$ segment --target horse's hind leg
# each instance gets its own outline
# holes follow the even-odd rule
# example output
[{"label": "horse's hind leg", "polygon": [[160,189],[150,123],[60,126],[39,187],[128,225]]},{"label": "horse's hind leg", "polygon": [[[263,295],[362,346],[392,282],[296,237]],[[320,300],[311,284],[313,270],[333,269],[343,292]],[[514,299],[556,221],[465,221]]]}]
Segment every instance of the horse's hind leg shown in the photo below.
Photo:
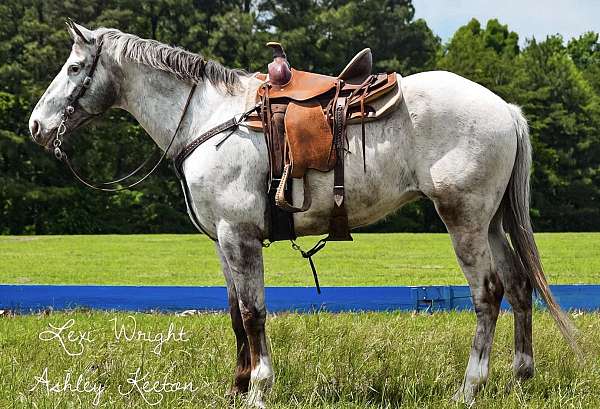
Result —
[{"label": "horse's hind leg", "polygon": [[243,325],[248,341],[250,356],[250,388],[248,396],[248,405],[260,408],[264,407],[264,398],[272,386],[274,379],[274,374],[268,349],[265,330],[266,310],[264,299],[264,286],[262,248],[258,229],[252,225],[240,224],[233,225],[222,221],[218,227],[218,240],[223,255],[230,269],[231,275],[237,294],[239,309]]},{"label": "horse's hind leg", "polygon": [[527,379],[532,377],[534,373],[534,366],[532,342],[532,287],[529,279],[520,265],[515,253],[510,246],[502,225],[502,212],[499,211],[490,225],[489,238],[496,267],[503,284],[507,298],[512,307],[514,318],[514,343],[515,349],[514,353],[513,370],[516,377],[522,379]]},{"label": "horse's hind leg", "polygon": [[[476,330],[463,382],[460,388],[454,396],[455,400],[468,403],[472,403],[477,392],[484,385],[488,378],[489,360],[500,304],[503,294],[502,284],[493,267],[491,251],[488,241],[488,227],[491,216],[486,220],[484,215],[476,217],[477,212],[468,210],[468,208],[481,210],[481,206],[443,206],[436,202],[436,206],[450,233],[457,258],[469,284],[477,319]],[[490,209],[491,215],[494,210]]]},{"label": "horse's hind leg", "polygon": [[247,393],[249,388],[251,367],[248,339],[243,323],[242,316],[240,311],[237,293],[231,271],[219,244],[216,244],[217,252],[221,262],[223,273],[226,279],[228,294],[228,300],[233,330],[236,338],[237,350],[237,360],[233,384],[229,392],[231,396]]}]

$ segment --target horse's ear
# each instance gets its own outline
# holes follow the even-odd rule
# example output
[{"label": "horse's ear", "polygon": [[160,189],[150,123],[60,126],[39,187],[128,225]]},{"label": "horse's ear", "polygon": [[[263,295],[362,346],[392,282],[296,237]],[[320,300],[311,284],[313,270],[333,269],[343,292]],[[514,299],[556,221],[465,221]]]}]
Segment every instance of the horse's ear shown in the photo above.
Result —
[{"label": "horse's ear", "polygon": [[74,42],[80,42],[84,44],[93,44],[93,32],[82,26],[74,22],[72,19],[68,18],[66,22],[67,28]]}]

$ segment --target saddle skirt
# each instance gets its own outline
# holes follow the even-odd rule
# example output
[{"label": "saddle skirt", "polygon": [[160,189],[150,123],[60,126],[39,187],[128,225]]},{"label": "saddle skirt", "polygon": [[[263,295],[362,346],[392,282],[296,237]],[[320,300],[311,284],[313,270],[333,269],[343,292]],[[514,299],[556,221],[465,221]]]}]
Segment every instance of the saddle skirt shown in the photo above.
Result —
[{"label": "saddle skirt", "polygon": [[[359,99],[350,102],[350,106],[349,115],[347,121],[348,124],[360,124],[362,121],[367,122],[375,121],[385,117],[396,111],[403,101],[403,97],[401,87],[401,76],[396,72],[387,74],[387,81],[386,86],[369,93],[365,100],[365,111],[361,114],[359,109],[360,105]],[[252,130],[260,132],[264,131],[262,121],[259,114],[252,114],[243,123]],[[293,100],[302,102],[307,100],[305,96],[311,94],[293,91],[288,95],[283,94],[284,89],[279,91],[274,95],[280,95],[281,98],[288,98]],[[261,98],[264,93],[263,87],[268,83],[268,75],[259,73],[254,75],[264,83],[257,92],[257,103]],[[274,99],[273,94],[270,93],[270,99]],[[317,94],[315,98],[323,94]],[[297,71],[292,69],[293,73]]]}]

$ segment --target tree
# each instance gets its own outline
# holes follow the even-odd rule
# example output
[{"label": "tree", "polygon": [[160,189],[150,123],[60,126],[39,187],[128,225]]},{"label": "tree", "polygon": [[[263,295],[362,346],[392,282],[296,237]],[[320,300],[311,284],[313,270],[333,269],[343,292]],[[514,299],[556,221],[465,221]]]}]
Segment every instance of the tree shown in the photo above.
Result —
[{"label": "tree", "polygon": [[600,99],[571,58],[561,36],[550,36],[544,42],[530,41],[517,61],[517,74],[514,79],[515,99],[523,108],[529,121],[533,143],[535,163],[532,176],[534,208],[538,210],[534,221],[541,229],[590,231],[600,229],[600,172],[599,159]]},{"label": "tree", "polygon": [[568,44],[568,51],[575,64],[582,72],[584,77],[594,88],[597,94],[600,94],[600,50],[599,33],[587,32],[579,37],[571,39]]},{"label": "tree", "polygon": [[513,61],[519,53],[518,36],[515,32],[510,31],[506,25],[502,25],[495,19],[489,20],[484,30],[481,25],[476,19],[472,19],[468,24],[459,28],[445,49],[437,67],[459,74],[492,90],[505,99],[512,95],[511,82],[515,74]]}]

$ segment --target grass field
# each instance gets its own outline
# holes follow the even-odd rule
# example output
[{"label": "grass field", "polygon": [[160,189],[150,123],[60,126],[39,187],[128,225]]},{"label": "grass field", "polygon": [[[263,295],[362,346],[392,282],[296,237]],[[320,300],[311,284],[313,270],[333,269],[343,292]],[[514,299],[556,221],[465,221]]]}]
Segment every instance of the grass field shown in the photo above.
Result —
[{"label": "grass field", "polygon": [[[130,236],[0,236],[0,283],[27,284],[99,284],[142,285],[224,285],[212,242],[205,237],[197,235],[134,235]],[[354,243],[330,243],[315,258],[323,286],[465,284],[465,280],[459,269],[447,234],[356,234]],[[547,275],[551,283],[600,283],[600,233],[536,234]],[[265,250],[266,284],[271,286],[302,285],[313,286],[311,273],[306,261],[285,242],[279,242]],[[312,238],[299,240],[306,249],[316,241]]]},{"label": "grass field", "polygon": [[[186,342],[168,341],[157,356],[153,351],[156,344],[138,341],[115,340],[113,325],[125,324],[130,332],[134,323],[123,314],[95,312],[73,312],[0,318],[0,408],[92,408],[95,393],[64,391],[65,376],[70,372],[72,389],[79,375],[91,385],[102,384],[105,389],[99,396],[99,407],[119,409],[153,407],[144,402],[143,396],[151,403],[157,402],[161,395],[151,392],[130,392],[133,385],[126,382],[139,367],[138,380],[145,375],[147,381],[191,383],[195,391],[164,392],[159,408],[229,408],[225,393],[231,381],[234,362],[234,338],[225,314],[207,314],[183,317],[168,315],[135,314],[137,330],[166,333],[170,323],[186,332]],[[270,316],[267,323],[276,374],[276,383],[269,402],[271,408],[458,408],[448,400],[460,384],[468,355],[475,319],[472,313],[439,313],[432,315],[397,313],[360,313],[335,315],[320,313],[303,315],[291,314]],[[535,379],[521,384],[514,383],[511,376],[512,344],[512,315],[503,313],[500,318],[492,358],[490,381],[478,400],[475,408],[600,408],[600,344],[597,338],[600,328],[600,314],[583,314],[573,317],[581,332],[588,357],[587,364],[580,365],[562,341],[547,313],[536,312],[534,316],[534,344],[537,363]],[[55,338],[43,342],[50,323],[59,328],[70,320],[74,319],[73,331],[93,331],[94,342],[85,343],[81,356],[69,356]],[[59,392],[48,393],[43,379],[58,387]],[[65,342],[70,353],[79,353],[78,344]]]},{"label": "grass field", "polygon": [[[186,316],[155,314],[133,314],[136,326],[126,313],[75,311],[35,315],[13,316],[0,314],[0,408],[92,408],[96,394],[92,389],[102,387],[97,407],[120,409],[139,408],[216,408],[243,407],[242,401],[231,402],[224,396],[232,379],[235,345],[228,315],[221,313]],[[468,312],[438,313],[431,315],[403,313],[330,313],[269,315],[267,326],[276,374],[276,382],[268,408],[386,409],[391,408],[461,408],[449,400],[461,382],[475,325],[475,315]],[[0,283],[191,285],[224,285],[211,241],[199,236],[146,235],[138,236],[92,236],[0,237]],[[490,382],[478,398],[475,408],[600,408],[600,313],[570,314],[580,330],[587,362],[579,364],[545,311],[534,312],[534,347],[536,354],[536,378],[526,383],[515,382],[511,375],[513,333],[512,314],[501,313],[492,358]],[[446,234],[356,234],[354,243],[331,243],[316,257],[322,285],[407,285],[464,283]],[[548,277],[552,283],[600,283],[600,234],[537,234]],[[307,263],[285,243],[277,243],[265,251],[267,285],[313,285]],[[185,330],[185,341],[168,341],[157,351],[156,343],[115,338],[114,324],[125,325],[129,334],[140,330],[150,338],[167,334],[169,325]],[[168,390],[176,381],[194,390],[158,393],[136,391],[131,380],[138,369],[137,382],[157,381]],[[65,341],[64,347],[47,331],[71,323],[74,339],[88,331],[90,341]],[[307,248],[311,240],[300,241]]]}]

